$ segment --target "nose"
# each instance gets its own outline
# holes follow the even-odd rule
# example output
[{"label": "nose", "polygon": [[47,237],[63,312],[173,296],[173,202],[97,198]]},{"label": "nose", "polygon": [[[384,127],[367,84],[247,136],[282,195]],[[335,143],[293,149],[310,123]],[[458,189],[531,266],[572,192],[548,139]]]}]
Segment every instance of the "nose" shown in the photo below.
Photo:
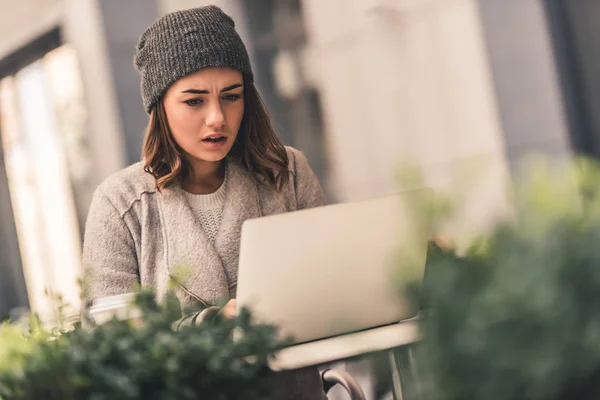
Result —
[{"label": "nose", "polygon": [[213,102],[209,107],[208,113],[206,119],[206,125],[214,129],[222,128],[225,123],[225,116],[221,107],[220,102]]}]

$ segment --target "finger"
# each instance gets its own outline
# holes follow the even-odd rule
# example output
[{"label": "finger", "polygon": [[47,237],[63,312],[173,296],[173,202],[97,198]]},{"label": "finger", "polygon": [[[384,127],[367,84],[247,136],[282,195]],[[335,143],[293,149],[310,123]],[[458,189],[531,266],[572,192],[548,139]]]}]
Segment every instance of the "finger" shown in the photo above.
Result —
[{"label": "finger", "polygon": [[226,308],[223,313],[226,318],[230,318],[229,319],[234,317],[236,312],[235,309],[235,308],[226,307]]}]

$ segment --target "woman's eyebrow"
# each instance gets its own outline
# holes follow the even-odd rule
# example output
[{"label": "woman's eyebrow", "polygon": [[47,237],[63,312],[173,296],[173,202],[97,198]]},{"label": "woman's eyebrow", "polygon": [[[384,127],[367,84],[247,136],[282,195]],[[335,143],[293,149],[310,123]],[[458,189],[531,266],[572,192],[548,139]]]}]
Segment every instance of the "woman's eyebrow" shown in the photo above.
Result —
[{"label": "woman's eyebrow", "polygon": [[[193,88],[182,91],[182,93],[201,94],[209,94],[209,90],[191,89]],[[241,87],[243,87],[243,85],[239,83],[238,83],[231,85],[224,88],[220,91],[221,93],[225,92]]]},{"label": "woman's eyebrow", "polygon": [[239,83],[237,83],[226,87],[221,90],[221,93],[225,92],[241,87],[243,87],[243,85]]}]

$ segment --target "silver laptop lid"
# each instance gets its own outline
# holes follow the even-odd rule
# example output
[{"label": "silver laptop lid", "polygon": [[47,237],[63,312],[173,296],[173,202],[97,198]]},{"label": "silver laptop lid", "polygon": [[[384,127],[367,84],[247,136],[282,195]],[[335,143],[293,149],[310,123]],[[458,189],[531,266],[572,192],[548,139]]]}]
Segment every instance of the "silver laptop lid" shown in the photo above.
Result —
[{"label": "silver laptop lid", "polygon": [[[415,279],[422,280],[427,246],[427,233],[418,228],[413,205],[430,200],[433,193],[429,188],[358,202],[333,205],[250,220],[243,223],[241,240],[237,296],[237,307],[249,307],[258,321],[275,324],[280,328],[282,336],[293,336],[296,343],[305,342],[385,325],[413,317],[419,311],[413,304],[400,296],[398,290],[400,280]],[[410,257],[413,267],[409,272],[400,269],[402,257]],[[402,255],[400,248],[411,248],[411,254]]]}]

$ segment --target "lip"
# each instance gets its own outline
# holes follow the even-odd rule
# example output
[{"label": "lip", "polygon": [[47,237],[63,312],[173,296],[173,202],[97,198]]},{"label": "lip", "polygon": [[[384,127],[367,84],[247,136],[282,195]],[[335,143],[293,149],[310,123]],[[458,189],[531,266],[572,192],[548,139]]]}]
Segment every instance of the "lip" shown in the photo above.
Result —
[{"label": "lip", "polygon": [[215,138],[224,137],[227,139],[227,135],[224,133],[220,132],[217,132],[210,134],[206,136],[201,139],[203,141],[207,139]]},{"label": "lip", "polygon": [[[223,134],[212,134],[203,138],[201,142],[203,146],[207,147],[209,149],[219,149],[223,147],[227,144],[228,140],[227,136]],[[224,140],[223,140],[216,142],[209,141],[205,141],[205,139],[213,138],[217,138],[219,137],[224,137]]]}]

